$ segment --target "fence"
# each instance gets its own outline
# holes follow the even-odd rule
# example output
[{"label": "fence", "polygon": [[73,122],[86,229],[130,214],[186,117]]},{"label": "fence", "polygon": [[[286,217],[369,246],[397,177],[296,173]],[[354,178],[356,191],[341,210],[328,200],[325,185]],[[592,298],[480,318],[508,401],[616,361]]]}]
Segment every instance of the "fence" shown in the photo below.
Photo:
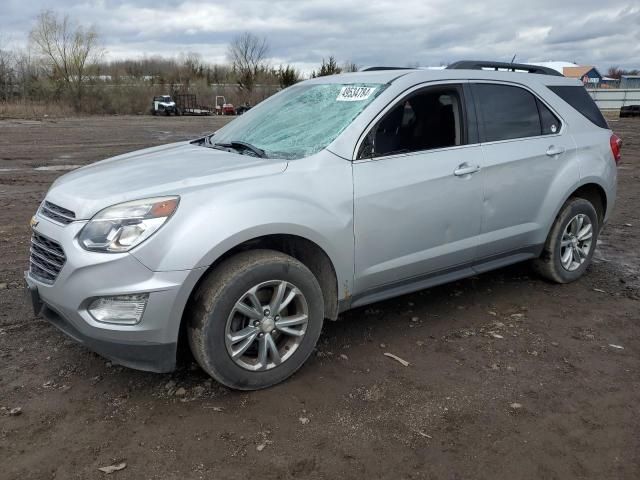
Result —
[{"label": "fence", "polygon": [[636,89],[587,89],[597,105],[602,110],[619,110],[621,107],[629,105],[640,105],[640,88]]}]

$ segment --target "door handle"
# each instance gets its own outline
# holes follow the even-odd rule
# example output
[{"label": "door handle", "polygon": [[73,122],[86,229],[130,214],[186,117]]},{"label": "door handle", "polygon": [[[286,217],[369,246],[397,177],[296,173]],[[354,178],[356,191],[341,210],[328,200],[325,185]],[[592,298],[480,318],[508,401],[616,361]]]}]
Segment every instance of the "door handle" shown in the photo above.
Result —
[{"label": "door handle", "polygon": [[561,147],[559,147],[552,145],[550,146],[549,146],[546,152],[547,157],[548,156],[554,156],[559,155],[565,152],[565,148],[560,146]]},{"label": "door handle", "polygon": [[480,166],[476,165],[469,165],[469,164],[465,162],[457,167],[457,169],[453,172],[455,176],[463,176],[472,174],[480,170]]}]

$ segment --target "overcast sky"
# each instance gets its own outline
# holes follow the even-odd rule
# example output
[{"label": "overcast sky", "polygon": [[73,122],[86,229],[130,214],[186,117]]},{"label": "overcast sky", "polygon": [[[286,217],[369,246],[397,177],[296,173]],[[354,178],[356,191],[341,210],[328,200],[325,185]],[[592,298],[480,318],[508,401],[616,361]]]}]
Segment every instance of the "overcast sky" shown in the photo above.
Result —
[{"label": "overcast sky", "polygon": [[480,2],[469,0],[334,0],[312,1],[269,0],[182,1],[152,0],[0,0],[0,38],[16,46],[23,45],[37,14],[44,8],[53,8],[82,24],[96,24],[109,58],[136,57],[158,55],[175,56],[181,53],[197,52],[207,61],[224,62],[227,42],[245,29],[268,38],[272,64],[292,63],[307,72],[316,67],[323,57],[334,55],[340,62],[351,61],[361,65],[410,65],[433,66],[461,59],[491,59],[507,61],[517,54],[517,61],[563,60],[598,66],[605,71],[609,66],[640,67],[640,0],[487,0]]}]

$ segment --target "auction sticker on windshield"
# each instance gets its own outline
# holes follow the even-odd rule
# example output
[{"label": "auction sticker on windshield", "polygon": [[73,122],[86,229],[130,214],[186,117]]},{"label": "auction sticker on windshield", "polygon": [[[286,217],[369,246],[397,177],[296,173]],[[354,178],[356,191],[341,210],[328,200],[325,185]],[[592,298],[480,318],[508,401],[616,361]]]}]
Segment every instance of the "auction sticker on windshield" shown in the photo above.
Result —
[{"label": "auction sticker on windshield", "polygon": [[340,91],[336,99],[338,101],[362,101],[367,99],[375,92],[376,88],[374,87],[343,86]]}]

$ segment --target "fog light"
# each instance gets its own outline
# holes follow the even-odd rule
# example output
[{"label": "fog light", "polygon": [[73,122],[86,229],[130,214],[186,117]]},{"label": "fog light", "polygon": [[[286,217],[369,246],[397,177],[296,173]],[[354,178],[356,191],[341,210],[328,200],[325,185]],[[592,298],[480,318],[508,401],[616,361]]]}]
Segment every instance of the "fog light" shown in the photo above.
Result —
[{"label": "fog light", "polygon": [[94,319],[100,322],[116,324],[133,325],[140,322],[146,306],[149,294],[141,294],[125,295],[97,298],[89,306],[88,311]]}]

